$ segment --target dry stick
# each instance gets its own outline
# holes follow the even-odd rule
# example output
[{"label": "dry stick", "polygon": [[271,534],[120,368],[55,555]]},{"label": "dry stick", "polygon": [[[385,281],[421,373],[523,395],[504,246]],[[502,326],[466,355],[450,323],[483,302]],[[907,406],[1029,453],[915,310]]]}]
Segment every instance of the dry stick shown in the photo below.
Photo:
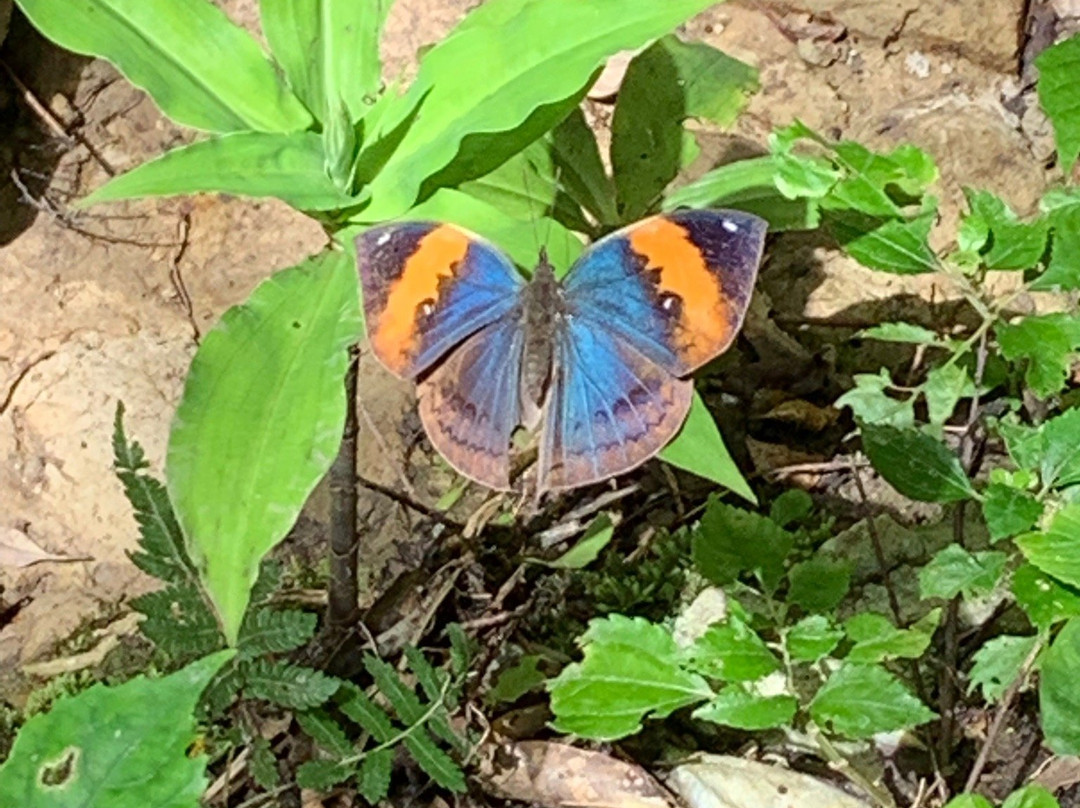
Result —
[{"label": "dry stick", "polygon": [[329,482],[331,497],[330,528],[330,578],[328,592],[327,624],[330,630],[345,631],[359,620],[358,585],[357,476],[356,472],[358,427],[356,413],[357,375],[357,359],[355,349],[351,349],[345,383],[347,409],[343,436],[339,451],[330,469]]},{"label": "dry stick", "polygon": [[1002,696],[994,717],[983,744],[965,784],[964,791],[969,793],[973,791],[988,761],[989,755],[997,738],[1004,726],[1005,719],[1010,711],[1012,703],[1024,683],[1044,645],[1044,640],[1041,636],[1036,642],[1023,663],[1016,677]]}]

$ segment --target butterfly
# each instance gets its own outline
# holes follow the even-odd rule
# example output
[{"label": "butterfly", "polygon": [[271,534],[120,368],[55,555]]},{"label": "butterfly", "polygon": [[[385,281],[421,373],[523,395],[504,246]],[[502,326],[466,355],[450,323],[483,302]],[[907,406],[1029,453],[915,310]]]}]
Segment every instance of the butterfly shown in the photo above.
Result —
[{"label": "butterfly", "polygon": [[767,223],[752,214],[730,210],[682,210],[647,218],[604,237],[585,250],[560,282],[542,250],[539,264],[527,282],[504,253],[480,237],[454,225],[434,222],[404,222],[372,227],[355,240],[368,338],[375,357],[396,376],[417,381],[420,419],[433,446],[460,474],[496,490],[510,490],[510,440],[516,428],[539,429],[538,493],[579,487],[630,471],[660,451],[678,433],[690,409],[694,389],[689,374],[730,347],[744,319],[763,252]]}]

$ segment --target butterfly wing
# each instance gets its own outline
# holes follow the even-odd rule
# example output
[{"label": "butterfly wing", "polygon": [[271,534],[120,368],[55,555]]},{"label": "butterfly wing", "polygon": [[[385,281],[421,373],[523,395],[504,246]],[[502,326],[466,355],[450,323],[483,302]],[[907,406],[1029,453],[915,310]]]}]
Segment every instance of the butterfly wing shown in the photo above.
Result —
[{"label": "butterfly wing", "polygon": [[564,285],[570,311],[623,340],[676,376],[685,376],[727,349],[743,323],[762,256],[767,222],[748,213],[726,210],[687,210],[650,217],[601,239],[576,262]]},{"label": "butterfly wing", "polygon": [[540,491],[578,487],[626,472],[652,457],[674,437],[688,414],[693,392],[692,382],[673,375],[619,336],[580,318],[570,318],[559,328],[555,340],[555,365],[545,413],[540,459],[539,484]]},{"label": "butterfly wing", "polygon": [[509,445],[512,432],[520,421],[520,380],[525,333],[519,318],[504,316],[473,334],[452,352],[418,387],[419,411],[423,425],[434,447],[461,474],[494,489],[509,490]]},{"label": "butterfly wing", "polygon": [[517,305],[524,282],[508,258],[484,240],[453,225],[421,222],[386,225],[368,229],[355,240],[368,335],[375,355],[392,372],[401,377],[415,378],[467,337],[504,316]]}]

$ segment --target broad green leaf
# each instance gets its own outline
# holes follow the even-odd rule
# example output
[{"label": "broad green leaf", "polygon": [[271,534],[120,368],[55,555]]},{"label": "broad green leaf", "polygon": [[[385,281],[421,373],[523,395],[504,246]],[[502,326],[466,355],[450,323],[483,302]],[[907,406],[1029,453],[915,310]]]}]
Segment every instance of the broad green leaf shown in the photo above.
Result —
[{"label": "broad green leaf", "polygon": [[789,588],[786,601],[800,606],[808,612],[827,612],[836,607],[846,595],[850,587],[851,569],[847,562],[839,561],[821,554],[793,566],[789,572]]},{"label": "broad green leaf", "polygon": [[546,0],[542,1],[494,0],[472,11],[463,24],[425,55],[409,95],[424,98],[423,110],[371,186],[374,220],[394,218],[412,207],[425,180],[451,164],[469,136],[486,133],[478,142],[489,160],[504,152],[506,157],[526,143],[516,143],[508,153],[494,135],[513,131],[532,120],[533,140],[568,114],[603,61],[618,50],[638,48],[713,4],[716,0],[673,0],[660,4],[647,0]]},{"label": "broad green leaf", "polygon": [[1016,543],[1028,560],[1044,572],[1072,586],[1080,586],[1080,504],[1072,504],[1062,508],[1053,517],[1049,525],[1044,531],[1025,534],[1016,539]]},{"label": "broad green leaf", "polygon": [[308,128],[312,118],[293,94],[286,88],[252,36],[229,21],[224,13],[207,0],[19,0],[18,6],[44,35],[68,50],[109,60],[136,86],[147,91],[165,115],[180,124],[214,132],[253,130],[268,132],[292,132]]},{"label": "broad green leaf", "polygon": [[994,808],[994,805],[986,798],[980,795],[974,794],[961,794],[945,804],[944,808]]},{"label": "broad green leaf", "polygon": [[1080,408],[1074,408],[1044,422],[1040,429],[1042,440],[1040,441],[1041,459],[1039,465],[1040,474],[1043,485],[1061,488],[1080,482]]},{"label": "broad green leaf", "polygon": [[728,505],[714,498],[710,500],[705,512],[692,537],[692,559],[697,570],[713,583],[723,586],[730,583],[742,573],[752,573],[760,577],[767,589],[774,590],[784,573],[784,563],[793,545],[793,536],[767,517]]},{"label": "broad green leaf", "polygon": [[833,626],[825,615],[811,615],[798,622],[785,634],[785,641],[789,656],[796,661],[815,662],[834,650],[845,634],[842,630]]},{"label": "broad green leaf", "polygon": [[942,426],[952,415],[959,400],[975,395],[975,386],[966,369],[956,363],[948,363],[933,368],[928,372],[926,380],[921,387],[927,406],[929,423]]},{"label": "broad green leaf", "polygon": [[286,134],[242,132],[203,140],[171,151],[112,179],[80,202],[81,206],[136,197],[218,192],[257,197],[274,196],[301,210],[329,210],[357,204],[360,200],[343,194],[326,173],[322,141],[317,134],[306,132]]},{"label": "broad green leaf", "polygon": [[682,207],[729,207],[753,213],[767,220],[771,231],[815,229],[820,224],[816,202],[809,198],[787,198],[778,186],[778,160],[772,155],[738,161],[716,168],[694,181],[669,193],[662,202],[661,209],[670,211]]},{"label": "broad green leaf", "polygon": [[207,784],[205,754],[189,756],[189,749],[197,736],[193,713],[204,687],[232,653],[220,652],[204,658],[168,676],[156,680],[140,676],[114,688],[98,684],[77,695],[59,699],[48,712],[32,716],[19,731],[6,761],[0,768],[0,805],[33,808],[49,806],[98,806],[112,808],[197,808]]},{"label": "broad green leaf", "polygon": [[911,219],[879,219],[865,215],[860,211],[833,211],[826,215],[826,226],[846,252],[861,264],[870,268],[897,274],[917,274],[939,271],[939,261],[928,243],[928,236],[937,214],[936,206]]},{"label": "broad green leaf", "polygon": [[681,667],[681,655],[668,629],[639,618],[631,619],[616,614],[607,618],[593,620],[587,633],[580,639],[584,653],[583,661],[568,666],[548,685],[556,730],[599,740],[614,740],[637,732],[647,715],[662,719],[675,710],[712,697],[713,693],[703,678]]},{"label": "broad green leaf", "polygon": [[281,66],[292,88],[319,120],[325,122],[343,106],[353,124],[363,117],[380,86],[379,38],[392,0],[259,0],[261,23],[276,60]]},{"label": "broad green leaf", "polygon": [[787,527],[794,523],[800,522],[811,514],[814,507],[814,501],[810,494],[800,488],[791,488],[781,493],[770,505],[769,518],[781,527]]},{"label": "broad green leaf", "polygon": [[940,621],[941,609],[933,609],[908,629],[897,629],[885,615],[873,613],[863,613],[850,618],[845,624],[845,633],[855,643],[845,659],[852,663],[875,663],[893,659],[912,659],[920,657],[925,652]]},{"label": "broad green leaf", "polygon": [[831,162],[815,156],[802,156],[776,148],[777,139],[770,135],[770,143],[774,146],[775,168],[774,182],[783,195],[790,199],[806,198],[811,199],[820,199],[827,195],[842,174]]},{"label": "broad green leaf", "polygon": [[859,338],[922,345],[940,345],[941,343],[936,333],[919,325],[903,322],[890,322],[873,326],[859,331],[855,336]]},{"label": "broad green leaf", "polygon": [[997,702],[1020,673],[1022,667],[1038,641],[1038,636],[1005,636],[990,639],[974,654],[972,667],[969,676],[968,693],[980,688],[984,699],[989,703]]},{"label": "broad green leaf", "polygon": [[1040,103],[1053,124],[1058,151],[1064,172],[1068,177],[1080,151],[1080,88],[1075,80],[1080,67],[1080,36],[1075,35],[1043,51],[1035,60],[1040,75],[1037,87]]},{"label": "broad green leaf", "polygon": [[897,679],[879,666],[846,664],[830,676],[810,703],[810,712],[815,722],[841,735],[857,739],[868,738],[877,733],[906,729],[932,720],[936,715],[910,693]]},{"label": "broad green leaf", "polygon": [[511,704],[526,694],[541,687],[546,679],[545,674],[540,670],[539,665],[544,659],[539,655],[525,655],[513,665],[500,671],[494,685],[485,695],[485,701],[490,705]]},{"label": "broad green leaf", "polygon": [[950,599],[962,593],[967,596],[986,594],[994,588],[1000,579],[1008,558],[1006,553],[994,551],[983,551],[972,553],[957,544],[950,544],[935,555],[919,572],[920,595],[923,599],[934,598]]},{"label": "broad green leaf", "polygon": [[575,108],[550,134],[550,152],[558,171],[559,180],[571,198],[593,215],[600,226],[615,226],[618,222],[615,204],[614,185],[607,173],[601,158],[595,135],[588,125],[581,108]]},{"label": "broad green leaf", "polygon": [[915,422],[913,397],[895,398],[888,394],[894,385],[887,369],[882,368],[878,375],[866,374],[858,374],[854,375],[855,387],[840,396],[834,404],[836,408],[850,407],[856,419],[867,424],[886,425],[898,428],[911,428]]},{"label": "broad green leaf", "polygon": [[693,670],[707,677],[732,682],[755,681],[780,668],[779,660],[766,646],[761,638],[742,620],[732,614],[724,623],[713,625],[694,644],[689,650],[690,664]]},{"label": "broad green leaf", "polygon": [[1032,268],[1041,260],[1045,252],[1049,230],[1049,222],[1042,218],[1030,223],[1021,222],[1013,211],[999,198],[989,192],[965,189],[970,211],[968,218],[984,223],[988,239],[979,247],[983,264],[990,270],[1015,270]]},{"label": "broad green leaf", "polygon": [[[555,203],[560,179],[556,175],[555,164],[547,143],[541,139],[519,152],[489,174],[461,185],[459,189],[489,204],[507,216],[526,222],[538,222],[544,217],[549,215]],[[541,233],[537,224],[537,232]]]},{"label": "broad green leaf", "polygon": [[1035,626],[1043,630],[1048,629],[1060,621],[1080,616],[1080,593],[1058,581],[1040,570],[1032,564],[1024,564],[1014,572],[1012,580],[1012,592],[1018,603]]},{"label": "broad green leaf", "polygon": [[751,503],[756,504],[757,498],[728,451],[715,421],[699,394],[695,391],[689,415],[675,438],[657,455],[660,459],[672,465],[695,474],[725,487]]},{"label": "broad green leaf", "polygon": [[344,380],[348,346],[359,337],[360,324],[356,274],[350,256],[332,251],[272,277],[257,288],[245,304],[230,309],[204,340],[193,361],[170,435],[166,465],[168,490],[193,558],[219,613],[227,639],[234,644],[261,560],[290,530],[304,502],[335,456],[345,422]]},{"label": "broad green leaf", "polygon": [[[1075,190],[1067,198],[1067,203],[1049,210],[1049,219],[1052,232],[1051,253],[1049,262],[1045,271],[1031,282],[1031,289],[1038,291],[1073,291],[1080,288],[1080,195]],[[1049,193],[1043,200],[1044,209],[1050,197]]]},{"label": "broad green leaf", "polygon": [[1002,483],[991,482],[984,493],[983,513],[992,541],[998,541],[1031,529],[1041,516],[1043,511],[1043,506],[1032,494]]},{"label": "broad green leaf", "polygon": [[829,145],[819,136],[815,136],[816,141],[832,149],[836,164],[844,171],[844,178],[837,182],[822,201],[825,208],[834,211],[851,211],[883,219],[903,219],[903,210],[894,197],[899,193],[911,197],[919,196],[936,177],[936,168],[928,155],[912,146],[902,146],[887,154],[874,153],[861,144],[851,140]]},{"label": "broad green leaf", "polygon": [[798,707],[798,702],[793,696],[787,695],[761,696],[747,691],[737,686],[730,686],[721,690],[714,699],[698,708],[691,714],[694,718],[745,730],[760,730],[789,725],[794,717]]},{"label": "broad green leaf", "polygon": [[556,569],[582,569],[592,563],[611,540],[614,534],[615,526],[608,514],[600,514],[591,522],[578,542],[559,557],[551,561],[545,561],[538,559],[529,559]]},{"label": "broad green leaf", "polygon": [[997,326],[996,331],[1002,355],[1009,361],[1028,360],[1025,380],[1035,394],[1042,398],[1046,398],[1059,392],[1065,384],[1072,359],[1080,345],[1080,319],[1063,313],[1028,316],[1013,324]]},{"label": "broad green leaf", "polygon": [[861,427],[864,451],[878,473],[901,493],[912,499],[931,502],[950,502],[973,498],[975,493],[955,454],[938,440],[914,428],[900,429],[888,425],[864,423]]},{"label": "broad green leaf", "polygon": [[1002,808],[1060,808],[1059,804],[1052,793],[1043,786],[1037,783],[1031,783],[1018,789],[1008,796],[1002,805]]},{"label": "broad green leaf", "polygon": [[1080,688],[1076,687],[1077,673],[1080,668],[1080,620],[1074,618],[1066,623],[1041,661],[1039,683],[1040,711],[1045,744],[1058,755],[1080,755]]},{"label": "broad green leaf", "polygon": [[634,221],[649,212],[659,201],[663,190],[689,161],[685,156],[683,121],[689,117],[705,118],[723,126],[730,125],[757,84],[757,73],[753,68],[704,43],[684,43],[672,34],[659,40],[632,60],[620,88],[612,123],[611,159],[616,186],[618,216],[622,222]]}]

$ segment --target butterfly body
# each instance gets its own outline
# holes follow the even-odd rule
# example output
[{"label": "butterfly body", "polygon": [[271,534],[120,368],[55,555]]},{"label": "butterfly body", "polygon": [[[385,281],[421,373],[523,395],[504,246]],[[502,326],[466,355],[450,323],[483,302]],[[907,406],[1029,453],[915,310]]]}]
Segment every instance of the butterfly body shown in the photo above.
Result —
[{"label": "butterfly body", "polygon": [[596,482],[639,466],[674,437],[689,411],[694,387],[686,375],[728,348],[742,323],[762,253],[766,223],[752,215],[734,211],[683,211],[650,218],[603,238],[586,251],[561,283],[544,255],[528,283],[501,252],[478,237],[451,225],[431,223],[390,224],[365,231],[356,242],[367,327],[374,353],[394,374],[418,380],[420,418],[435,448],[460,472],[493,488],[509,488],[509,441],[514,428],[541,426],[538,490],[557,490]]}]

